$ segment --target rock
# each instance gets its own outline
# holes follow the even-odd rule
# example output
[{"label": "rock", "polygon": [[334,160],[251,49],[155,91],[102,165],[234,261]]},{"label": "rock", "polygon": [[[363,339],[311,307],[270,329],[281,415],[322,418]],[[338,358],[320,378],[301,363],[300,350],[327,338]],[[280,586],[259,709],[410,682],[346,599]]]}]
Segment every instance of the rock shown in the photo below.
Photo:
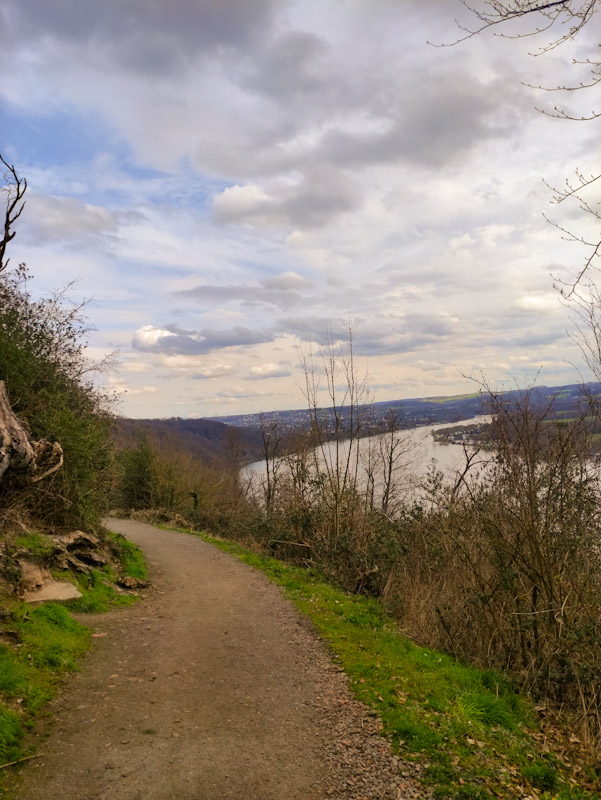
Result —
[{"label": "rock", "polygon": [[118,585],[122,587],[127,589],[144,588],[148,586],[149,582],[144,580],[127,576],[118,580]]},{"label": "rock", "polygon": [[91,574],[91,567],[87,565],[82,561],[67,551],[64,551],[56,557],[54,563],[61,570],[74,570],[74,571],[86,574]]},{"label": "rock", "polygon": [[68,582],[56,581],[51,579],[35,591],[26,591],[24,594],[24,601],[31,604],[49,601],[65,601],[82,597],[81,592],[72,584]]},{"label": "rock", "polygon": [[52,536],[59,552],[55,559],[56,565],[62,569],[70,569],[89,574],[91,567],[103,567],[107,562],[106,558],[97,551],[100,542],[97,536],[77,530],[69,533]]},{"label": "rock", "polygon": [[40,562],[31,559],[19,558],[17,562],[21,571],[22,576],[21,583],[22,589],[28,592],[34,591],[45,584],[51,577],[49,570],[44,567]]},{"label": "rock", "polygon": [[73,552],[76,555],[80,562],[82,561],[93,566],[100,567],[104,566],[107,562],[106,558],[97,552],[92,550],[86,551],[77,550]]},{"label": "rock", "polygon": [[95,535],[86,533],[82,531],[77,530],[69,533],[53,536],[54,541],[59,545],[70,551],[76,549],[87,549],[99,547],[99,539]]}]

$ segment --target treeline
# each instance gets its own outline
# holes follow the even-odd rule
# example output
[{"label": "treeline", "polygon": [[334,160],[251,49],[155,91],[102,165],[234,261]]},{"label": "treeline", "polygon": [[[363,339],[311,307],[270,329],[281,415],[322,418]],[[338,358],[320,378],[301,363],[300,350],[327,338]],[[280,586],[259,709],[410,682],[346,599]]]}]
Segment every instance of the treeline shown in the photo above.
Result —
[{"label": "treeline", "polygon": [[182,448],[205,463],[215,463],[224,459],[231,460],[233,451],[237,451],[240,458],[247,461],[260,459],[262,450],[262,437],[259,428],[240,428],[210,419],[189,419],[174,417],[165,419],[138,419],[116,418],[112,433],[116,448],[121,449],[146,437],[155,441],[161,446]]}]

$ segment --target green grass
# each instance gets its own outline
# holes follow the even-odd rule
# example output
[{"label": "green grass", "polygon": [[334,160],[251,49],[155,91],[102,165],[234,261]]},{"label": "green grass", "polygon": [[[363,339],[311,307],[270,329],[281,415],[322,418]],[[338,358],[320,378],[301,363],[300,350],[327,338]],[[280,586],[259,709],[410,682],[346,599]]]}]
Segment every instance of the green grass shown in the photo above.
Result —
[{"label": "green grass", "polygon": [[17,537],[13,543],[18,547],[27,550],[33,555],[42,557],[51,555],[54,551],[56,547],[51,537],[38,533],[32,532]]},{"label": "green grass", "polygon": [[461,663],[443,654],[418,646],[400,634],[394,622],[375,600],[346,594],[328,583],[316,572],[293,567],[276,560],[258,555],[235,543],[219,540],[203,534],[195,534],[267,574],[271,580],[284,587],[287,595],[312,621],[347,674],[355,696],[378,712],[383,722],[383,732],[401,757],[426,763],[424,781],[434,787],[435,796],[472,800],[521,797],[533,790],[544,800],[598,800],[599,796],[573,786],[563,764],[551,753],[544,753],[536,737],[540,736],[536,715],[530,702],[518,694],[506,678],[492,671],[483,671]]},{"label": "green grass", "polygon": [[[17,759],[25,755],[20,745],[25,730],[33,725],[34,720],[54,694],[64,673],[77,669],[79,660],[90,645],[90,630],[74,619],[69,612],[103,612],[114,606],[129,605],[138,599],[133,595],[119,593],[114,585],[118,573],[108,566],[100,570],[92,570],[90,575],[75,575],[70,572],[54,572],[55,578],[76,583],[82,592],[82,598],[68,603],[68,610],[63,604],[49,603],[34,607],[18,602],[5,611],[0,640],[0,765]],[[124,571],[132,577],[145,578],[147,571],[146,563],[139,548],[116,534],[111,535],[122,560]],[[45,555],[49,538],[35,533],[17,538],[17,544],[40,556]]]},{"label": "green grass", "polygon": [[76,669],[78,660],[89,647],[90,637],[89,629],[73,619],[62,605],[50,603],[34,608],[20,602],[12,611],[4,626],[5,631],[17,645],[0,643],[0,763],[5,763],[21,757],[20,742],[24,729],[30,726],[33,718],[51,698],[63,673]]},{"label": "green grass", "polygon": [[117,577],[112,568],[107,567],[100,569],[93,569],[90,575],[78,575],[76,584],[82,593],[82,597],[69,603],[69,608],[73,611],[79,613],[104,613],[113,607],[133,605],[138,599],[135,595],[118,591],[114,583]]},{"label": "green grass", "polygon": [[120,534],[109,532],[112,541],[119,553],[120,559],[125,571],[128,576],[138,579],[143,580],[147,579],[148,569],[147,564],[140,548]]}]

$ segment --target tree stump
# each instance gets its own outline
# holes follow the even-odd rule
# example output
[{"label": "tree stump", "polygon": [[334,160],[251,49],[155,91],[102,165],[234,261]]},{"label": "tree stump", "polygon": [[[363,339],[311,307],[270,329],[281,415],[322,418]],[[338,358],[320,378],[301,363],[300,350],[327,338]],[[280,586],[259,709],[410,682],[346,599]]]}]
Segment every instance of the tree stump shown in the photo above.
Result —
[{"label": "tree stump", "polygon": [[4,381],[0,381],[0,482],[8,470],[25,474],[29,482],[35,483],[59,470],[63,464],[63,452],[61,446],[57,442],[51,443],[45,440],[32,441],[24,423],[19,420],[13,412],[8,397]]}]

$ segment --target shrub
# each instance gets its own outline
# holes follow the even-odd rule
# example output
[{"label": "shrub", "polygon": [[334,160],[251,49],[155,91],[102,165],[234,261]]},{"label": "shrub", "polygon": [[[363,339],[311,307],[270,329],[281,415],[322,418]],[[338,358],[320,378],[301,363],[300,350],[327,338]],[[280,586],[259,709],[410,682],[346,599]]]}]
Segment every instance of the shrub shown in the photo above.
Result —
[{"label": "shrub", "polygon": [[50,526],[89,527],[96,523],[103,508],[109,483],[111,459],[108,437],[109,415],[106,401],[92,381],[94,368],[87,359],[84,338],[90,328],[82,314],[82,305],[69,304],[64,291],[36,301],[27,288],[30,276],[25,264],[10,270],[4,256],[6,247],[15,235],[10,228],[23,210],[27,183],[0,157],[7,169],[2,192],[7,194],[3,236],[0,240],[0,380],[4,381],[13,412],[30,428],[32,440],[46,439],[59,442],[64,452],[64,467],[50,477],[35,484],[27,484],[8,473],[4,476],[0,501],[0,513],[14,506]]},{"label": "shrub", "polygon": [[397,577],[404,599],[402,622],[417,639],[482,665],[507,671],[534,695],[580,713],[581,731],[589,742],[600,734],[601,666],[599,600],[601,593],[601,561],[598,544],[601,533],[601,514],[595,470],[590,454],[590,420],[584,415],[568,425],[556,425],[546,409],[537,409],[527,391],[512,407],[493,397],[493,447],[480,474],[471,478],[469,472],[453,487],[436,486],[422,516],[406,523],[408,551]]}]

